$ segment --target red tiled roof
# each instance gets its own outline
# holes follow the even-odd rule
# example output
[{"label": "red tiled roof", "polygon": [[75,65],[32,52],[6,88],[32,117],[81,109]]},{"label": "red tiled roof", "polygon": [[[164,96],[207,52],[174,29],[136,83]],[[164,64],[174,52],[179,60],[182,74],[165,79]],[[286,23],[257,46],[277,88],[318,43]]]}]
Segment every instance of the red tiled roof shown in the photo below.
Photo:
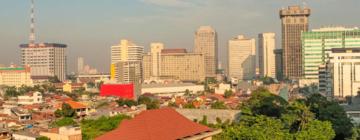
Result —
[{"label": "red tiled roof", "polygon": [[63,102],[66,103],[70,105],[72,107],[70,108],[77,109],[86,108],[86,106],[81,103],[70,100],[68,101]]},{"label": "red tiled roof", "polygon": [[173,140],[195,135],[200,133],[212,131],[211,129],[205,126],[196,123],[189,120],[174,110],[170,108],[165,108],[161,109],[144,111],[137,116],[131,120],[126,120],[122,121],[122,122],[118,128],[99,137],[95,140],[110,140],[114,139],[121,140]]}]

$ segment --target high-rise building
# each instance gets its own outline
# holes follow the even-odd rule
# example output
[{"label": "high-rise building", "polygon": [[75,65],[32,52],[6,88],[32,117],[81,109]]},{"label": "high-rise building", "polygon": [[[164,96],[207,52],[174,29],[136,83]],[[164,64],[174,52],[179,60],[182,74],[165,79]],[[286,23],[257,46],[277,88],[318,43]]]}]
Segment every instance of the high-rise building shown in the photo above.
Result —
[{"label": "high-rise building", "polygon": [[330,51],[326,51],[335,48],[360,48],[360,30],[357,28],[333,27],[328,27],[326,28],[314,29],[311,31],[303,32],[302,37],[302,51],[303,53],[302,58],[304,75],[303,76],[303,80],[306,80],[312,83],[318,84],[319,80],[318,78],[319,70],[319,65],[324,65],[327,60],[327,53]]},{"label": "high-rise building", "polygon": [[33,82],[31,78],[30,67],[18,67],[12,66],[10,67],[0,67],[0,85],[12,86],[19,87],[23,85],[28,86],[32,86],[33,84]]},{"label": "high-rise building", "polygon": [[215,30],[212,27],[208,26],[201,26],[195,33],[195,43],[194,52],[196,53],[200,53],[204,54],[205,58],[205,73],[206,77],[216,77],[216,71],[218,60],[218,47],[217,34]]},{"label": "high-rise building", "polygon": [[164,44],[162,43],[151,43],[150,48],[151,46],[151,61],[152,67],[151,76],[156,77],[160,76],[161,70],[161,52],[164,48]]},{"label": "high-rise building", "polygon": [[320,80],[321,84],[320,91],[325,91],[326,95],[333,97],[338,97],[343,98],[349,96],[356,96],[360,94],[360,48],[332,48],[328,54],[328,60],[325,66],[326,71],[325,74],[327,76],[321,76]]},{"label": "high-rise building", "polygon": [[[204,81],[205,77],[205,64],[204,55],[200,53],[189,53],[184,49],[160,49],[156,47],[152,47],[151,52],[143,56],[143,72],[144,80],[149,80],[153,78],[154,70],[158,71],[156,79],[172,79],[184,81]],[[153,55],[157,55],[159,60],[155,60]],[[157,61],[155,66],[154,61]],[[153,53],[158,52],[160,53]]]},{"label": "high-rise building", "polygon": [[275,33],[262,33],[258,35],[259,39],[258,45],[259,44],[258,50],[259,56],[259,60],[260,76],[265,77],[269,77],[276,78],[276,66],[275,62],[276,60],[274,52],[275,48]]},{"label": "high-rise building", "polygon": [[22,64],[25,68],[25,66],[29,66],[31,69],[31,76],[36,77],[45,77],[43,78],[56,76],[60,81],[64,81],[66,78],[66,57],[65,53],[66,49],[67,46],[65,44],[45,43],[42,43],[38,44],[24,44],[20,45],[20,46],[22,53],[21,52],[22,60]]},{"label": "high-rise building", "polygon": [[78,57],[77,62],[77,66],[78,74],[80,74],[84,72],[84,58],[82,57]]},{"label": "high-rise building", "polygon": [[[142,79],[141,73],[142,67],[142,56],[144,52],[144,47],[142,46],[138,46],[130,41],[128,40],[121,40],[119,45],[111,47],[111,72],[110,70],[111,79],[122,83],[134,82],[135,84],[142,80],[136,81],[131,81],[131,79],[138,79],[136,77],[140,77],[140,79]],[[135,72],[131,71],[135,69]],[[135,77],[130,77],[132,76],[136,76]],[[122,80],[120,79],[124,79],[124,81]],[[140,75],[135,75],[138,74]]]},{"label": "high-rise building", "polygon": [[254,38],[248,39],[250,38],[246,38],[242,35],[237,36],[239,37],[229,40],[228,45],[228,76],[231,78],[235,78],[239,80],[251,80],[255,77],[256,65],[256,51],[255,40]]},{"label": "high-rise building", "polygon": [[309,22],[308,18],[310,15],[310,9],[305,7],[306,8],[302,8],[299,6],[289,6],[288,8],[280,10],[280,14],[282,29],[282,38],[283,60],[283,70],[284,76],[290,79],[297,79],[301,78],[303,73],[302,70],[302,62],[301,37],[301,33],[304,32],[308,31],[309,26]]},{"label": "high-rise building", "polygon": [[276,68],[276,79],[279,80],[283,80],[283,64],[282,64],[283,62],[282,57],[283,59],[282,54],[282,49],[276,49],[275,51],[274,49]]}]

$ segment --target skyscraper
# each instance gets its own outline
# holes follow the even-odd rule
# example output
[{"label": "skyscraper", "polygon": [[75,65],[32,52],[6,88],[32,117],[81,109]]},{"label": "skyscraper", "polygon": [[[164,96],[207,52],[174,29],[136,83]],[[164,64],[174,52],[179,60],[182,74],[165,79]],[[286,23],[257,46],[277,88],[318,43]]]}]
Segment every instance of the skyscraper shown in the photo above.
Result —
[{"label": "skyscraper", "polygon": [[353,28],[337,27],[325,27],[327,28],[313,29],[312,31],[304,32],[302,34],[302,51],[303,53],[302,58],[304,74],[303,77],[303,81],[307,81],[306,83],[310,84],[313,83],[318,84],[319,82],[318,77],[319,79],[319,65],[324,65],[327,60],[327,55],[330,51],[330,49],[335,48],[360,48],[360,31],[357,27]]},{"label": "skyscraper", "polygon": [[47,43],[42,43],[38,44],[24,44],[20,45],[20,46],[22,53],[22,65],[31,67],[31,75],[34,77],[43,77],[45,80],[48,76],[49,77],[57,76],[60,81],[64,81],[66,78],[66,57],[65,53],[66,49],[67,46],[63,44]]},{"label": "skyscraper", "polygon": [[[184,81],[203,81],[205,78],[204,59],[204,55],[200,53],[189,53],[184,49],[179,48],[177,49],[161,49],[157,47],[152,47],[150,53],[143,56],[143,74],[144,80],[149,80],[153,78],[155,72],[157,75],[156,79],[174,79]],[[158,71],[156,72],[153,71]]]},{"label": "skyscraper", "polygon": [[306,8],[302,8],[299,6],[289,6],[288,8],[280,10],[280,14],[282,29],[282,38],[283,60],[283,72],[285,77],[292,79],[297,79],[301,78],[303,73],[302,68],[302,61],[301,56],[302,58],[301,41],[301,33],[304,32],[308,31],[309,26],[309,22],[308,18],[310,15],[310,9],[305,7]]},{"label": "skyscraper", "polygon": [[279,80],[283,80],[283,64],[282,64],[283,62],[282,57],[283,59],[282,54],[282,49],[278,49],[274,50],[275,57],[276,71],[276,79]]},{"label": "skyscraper", "polygon": [[23,67],[29,66],[31,69],[31,76],[39,81],[47,81],[49,77],[56,76],[60,81],[64,81],[66,78],[66,56],[65,54],[67,46],[65,44],[49,43],[35,43],[35,5],[34,0],[31,0],[31,23],[30,27],[29,44],[20,44],[21,52],[21,59]]},{"label": "skyscraper", "polygon": [[228,45],[228,72],[229,72],[228,76],[231,78],[235,78],[241,80],[250,80],[254,78],[255,77],[256,65],[256,51],[255,40],[254,38],[248,39],[250,38],[246,38],[242,35],[237,36],[239,37],[229,40]]},{"label": "skyscraper", "polygon": [[216,77],[216,71],[218,60],[218,49],[217,34],[215,30],[212,27],[208,26],[201,26],[195,33],[195,43],[194,52],[196,53],[200,53],[204,54],[205,58],[205,73],[206,77]]},{"label": "skyscraper", "polygon": [[276,74],[275,67],[276,67],[275,62],[275,56],[274,52],[275,48],[275,33],[262,33],[258,35],[259,39],[259,45],[258,49],[259,53],[259,60],[260,76],[265,77],[267,76],[268,77],[276,78]]},{"label": "skyscraper", "polygon": [[355,96],[359,95],[360,91],[360,48],[331,48],[328,54],[328,59],[325,66],[325,71],[324,76],[320,80],[320,91],[325,92],[326,95],[332,97],[337,97],[344,98],[348,96]]},{"label": "skyscraper", "polygon": [[80,74],[84,72],[84,58],[82,57],[78,57],[77,62],[77,63],[78,74]]},{"label": "skyscraper", "polygon": [[151,61],[152,67],[151,76],[156,77],[160,76],[161,70],[161,52],[164,48],[164,44],[162,43],[151,43],[150,48],[151,46]]},{"label": "skyscraper", "polygon": [[[142,56],[144,52],[144,47],[142,46],[138,46],[130,41],[128,40],[121,40],[119,45],[113,46],[111,48],[111,79],[117,81],[117,82],[126,83],[132,82],[137,83],[142,79],[141,72],[142,66],[141,62],[142,60]],[[132,79],[141,79],[138,81],[132,81]],[[136,77],[140,77],[141,78],[134,78]]]}]

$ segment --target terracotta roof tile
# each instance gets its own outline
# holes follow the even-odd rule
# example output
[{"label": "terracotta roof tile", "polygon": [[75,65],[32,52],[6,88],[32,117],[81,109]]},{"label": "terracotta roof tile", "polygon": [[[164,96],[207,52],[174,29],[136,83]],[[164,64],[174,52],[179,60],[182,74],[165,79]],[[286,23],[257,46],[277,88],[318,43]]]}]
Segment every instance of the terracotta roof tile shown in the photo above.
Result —
[{"label": "terracotta roof tile", "polygon": [[172,140],[179,139],[187,137],[206,132],[212,131],[211,129],[205,126],[196,123],[189,120],[174,110],[170,108],[165,108],[161,109],[144,111],[137,116],[131,120],[124,120],[117,129],[116,129],[95,139],[98,140],[110,140],[114,139],[121,140]]}]

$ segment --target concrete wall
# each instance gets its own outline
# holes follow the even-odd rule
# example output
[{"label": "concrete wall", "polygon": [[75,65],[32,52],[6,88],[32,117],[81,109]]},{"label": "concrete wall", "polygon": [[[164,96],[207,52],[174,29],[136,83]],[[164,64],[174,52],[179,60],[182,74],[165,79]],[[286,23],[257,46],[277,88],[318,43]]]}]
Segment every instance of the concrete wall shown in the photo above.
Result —
[{"label": "concrete wall", "polygon": [[239,110],[231,110],[213,109],[176,109],[176,111],[184,116],[189,119],[193,121],[195,119],[199,120],[200,122],[203,118],[203,116],[207,116],[208,123],[216,123],[216,118],[220,118],[224,123],[226,120],[235,121],[239,116],[241,111]]}]

